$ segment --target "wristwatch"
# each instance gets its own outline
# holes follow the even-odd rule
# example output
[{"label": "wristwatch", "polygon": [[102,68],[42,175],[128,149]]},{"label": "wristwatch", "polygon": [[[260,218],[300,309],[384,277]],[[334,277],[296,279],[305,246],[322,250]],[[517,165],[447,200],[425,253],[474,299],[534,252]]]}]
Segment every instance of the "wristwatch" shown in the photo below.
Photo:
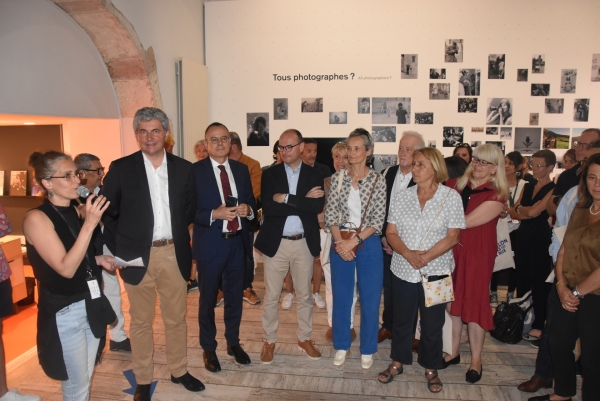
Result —
[{"label": "wristwatch", "polygon": [[581,295],[581,294],[577,289],[577,287],[574,287],[576,288],[572,290],[573,295],[579,299],[585,298]]},{"label": "wristwatch", "polygon": [[358,243],[357,245],[361,245],[363,243],[363,239],[358,235],[356,236]]},{"label": "wristwatch", "polygon": [[552,200],[553,203],[558,206],[558,203],[559,205],[561,198],[562,200],[562,196],[555,196]]}]

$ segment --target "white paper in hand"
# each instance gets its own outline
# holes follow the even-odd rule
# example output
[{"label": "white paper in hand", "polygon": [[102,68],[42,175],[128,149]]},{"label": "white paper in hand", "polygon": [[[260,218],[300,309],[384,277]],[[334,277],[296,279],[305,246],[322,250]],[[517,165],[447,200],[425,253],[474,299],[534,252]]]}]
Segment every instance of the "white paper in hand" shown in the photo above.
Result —
[{"label": "white paper in hand", "polygon": [[143,261],[141,257],[128,261],[126,261],[122,259],[115,255],[114,260],[115,265],[120,266],[142,267],[144,267]]}]

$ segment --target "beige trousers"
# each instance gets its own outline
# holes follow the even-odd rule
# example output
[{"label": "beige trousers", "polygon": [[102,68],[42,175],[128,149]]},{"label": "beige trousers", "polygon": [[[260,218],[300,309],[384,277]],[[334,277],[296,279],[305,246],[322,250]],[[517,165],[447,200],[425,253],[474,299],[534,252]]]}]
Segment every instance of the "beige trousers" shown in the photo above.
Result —
[{"label": "beige trousers", "polygon": [[180,272],[176,259],[174,245],[168,245],[163,247],[151,248],[148,268],[144,277],[138,285],[124,284],[130,303],[130,335],[132,351],[132,361],[133,369],[138,384],[151,384],[153,377],[153,354],[154,350],[152,325],[155,313],[156,296],[158,292],[162,317],[165,327],[167,363],[171,374],[175,377],[179,377],[187,373],[187,328],[185,319],[186,305],[187,285]]}]

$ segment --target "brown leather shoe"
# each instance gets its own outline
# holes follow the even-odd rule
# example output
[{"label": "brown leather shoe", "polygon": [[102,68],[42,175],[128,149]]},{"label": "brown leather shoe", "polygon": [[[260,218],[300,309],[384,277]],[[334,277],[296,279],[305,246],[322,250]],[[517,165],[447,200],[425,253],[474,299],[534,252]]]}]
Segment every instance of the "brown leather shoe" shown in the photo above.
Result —
[{"label": "brown leather shoe", "polygon": [[217,307],[221,305],[223,303],[224,299],[224,293],[220,290],[218,290],[217,299],[216,297],[215,307]]},{"label": "brown leather shoe", "polygon": [[315,342],[311,340],[307,340],[303,341],[298,340],[298,347],[306,354],[309,359],[313,360],[317,360],[321,359],[321,354],[317,348],[315,346]]},{"label": "brown leather shoe", "polygon": [[325,335],[326,341],[332,342],[332,327],[329,327]]},{"label": "brown leather shoe", "polygon": [[353,342],[356,338],[356,332],[354,328],[352,328],[350,329],[351,337],[351,342]]},{"label": "brown leather shoe", "polygon": [[547,389],[552,388],[552,381],[548,382],[542,380],[538,377],[534,375],[529,380],[518,385],[518,390],[525,392],[536,392],[541,389]]},{"label": "brown leather shoe", "polygon": [[243,299],[252,305],[260,304],[262,302],[251,287],[250,287],[243,291]]},{"label": "brown leather shoe", "polygon": [[378,343],[380,343],[387,339],[391,339],[392,337],[392,332],[382,327],[382,328],[379,329],[378,334]]},{"label": "brown leather shoe", "polygon": [[275,343],[271,344],[265,341],[264,340],[263,345],[261,352],[260,358],[263,364],[270,364],[273,362],[274,356]]}]

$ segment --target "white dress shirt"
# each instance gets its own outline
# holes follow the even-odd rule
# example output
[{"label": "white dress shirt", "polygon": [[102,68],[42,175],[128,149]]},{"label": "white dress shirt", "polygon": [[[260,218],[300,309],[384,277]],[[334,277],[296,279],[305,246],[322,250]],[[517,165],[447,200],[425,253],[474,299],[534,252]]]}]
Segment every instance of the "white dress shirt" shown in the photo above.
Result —
[{"label": "white dress shirt", "polygon": [[406,174],[406,175],[402,173],[401,169],[399,166],[397,174],[395,178],[391,194],[391,199],[395,199],[398,195],[401,190],[407,188],[412,178],[412,171]]},{"label": "white dress shirt", "polygon": [[172,233],[170,209],[169,196],[168,169],[167,168],[166,153],[163,149],[163,160],[160,166],[155,169],[151,162],[144,153],[142,153],[149,187],[154,218],[153,237],[153,241],[165,239],[172,239]]}]

